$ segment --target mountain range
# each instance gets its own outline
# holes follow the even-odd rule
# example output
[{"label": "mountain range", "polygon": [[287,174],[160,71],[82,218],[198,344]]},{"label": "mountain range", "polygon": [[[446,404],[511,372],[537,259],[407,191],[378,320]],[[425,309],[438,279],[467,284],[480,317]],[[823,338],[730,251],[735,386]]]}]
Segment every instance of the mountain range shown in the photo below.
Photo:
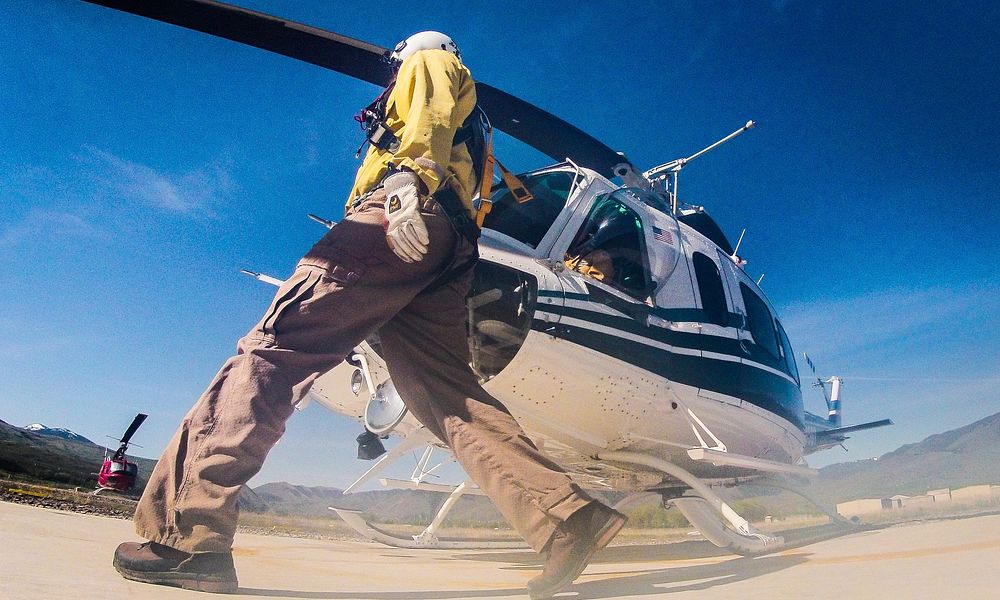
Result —
[{"label": "mountain range", "polygon": [[[24,428],[17,427],[0,420],[0,473],[35,480],[78,486],[96,486],[96,475],[104,460],[106,448],[91,441],[67,429],[53,429],[40,424],[34,424]],[[137,463],[140,473],[136,488],[141,491],[156,461],[129,455],[129,460]]]},{"label": "mountain range", "polygon": [[898,494],[918,495],[935,488],[954,488],[983,483],[1000,484],[1000,412],[963,427],[930,436],[917,443],[908,444],[875,459],[830,465],[820,470],[820,478],[813,484],[815,491],[837,502],[864,497],[887,497]]},{"label": "mountain range", "polygon": [[[811,492],[831,503],[865,497],[886,497],[898,494],[916,495],[941,486],[954,488],[981,483],[1000,483],[1000,412],[966,426],[934,435],[919,442],[903,446],[876,459],[834,464],[822,469],[810,486]],[[373,491],[346,495],[338,488],[303,486],[277,482],[244,489],[240,496],[240,506],[245,511],[281,515],[330,517],[329,505],[358,509],[382,520],[407,523],[426,523],[434,515],[445,494],[404,490]],[[0,473],[74,485],[94,485],[94,475],[104,457],[104,448],[68,430],[43,427],[19,428],[0,421]],[[503,519],[484,496],[467,496],[457,504],[448,520],[455,524],[486,525],[503,524]],[[746,485],[742,498],[762,496],[792,512],[803,507],[785,493],[774,495]],[[136,458],[140,471],[138,490],[144,485],[155,460]]]},{"label": "mountain range", "polygon": [[68,440],[84,443],[95,444],[91,440],[70,430],[63,428],[50,428],[43,424],[39,423],[35,423],[24,427],[24,430],[40,434],[53,436]]},{"label": "mountain range", "polygon": [[[358,510],[375,519],[387,522],[415,524],[426,524],[431,520],[446,497],[445,493],[407,490],[382,490],[345,494],[338,488],[300,486],[278,481],[242,491],[239,501],[242,510],[260,513],[329,518],[332,514],[328,507],[332,506]],[[459,526],[503,526],[506,522],[489,500],[483,496],[469,495],[462,498],[451,511],[448,518],[449,524]]]}]

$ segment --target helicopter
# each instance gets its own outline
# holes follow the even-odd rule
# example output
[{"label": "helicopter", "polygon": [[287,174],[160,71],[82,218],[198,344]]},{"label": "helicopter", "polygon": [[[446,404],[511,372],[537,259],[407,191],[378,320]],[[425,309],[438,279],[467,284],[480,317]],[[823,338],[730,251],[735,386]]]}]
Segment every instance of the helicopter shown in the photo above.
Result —
[{"label": "helicopter", "polygon": [[138,467],[136,463],[127,460],[126,453],[130,442],[135,433],[148,416],[139,412],[119,440],[120,446],[113,454],[109,456],[110,449],[106,449],[104,461],[97,477],[98,487],[94,492],[95,496],[105,490],[109,490],[121,492],[127,492],[133,489],[138,477]]},{"label": "helicopter", "polygon": [[[805,455],[841,444],[854,432],[892,424],[888,419],[843,427],[841,416],[841,378],[817,379],[827,401],[828,415],[813,415],[803,408],[802,382],[790,341],[771,302],[743,268],[746,263],[704,207],[684,202],[679,195],[680,173],[689,163],[754,127],[753,120],[695,154],[640,171],[622,154],[556,116],[480,81],[476,97],[494,127],[551,157],[557,163],[520,174],[505,172],[493,191],[480,242],[480,258],[467,302],[467,329],[473,368],[488,391],[508,408],[534,442],[586,489],[626,494],[616,506],[621,511],[652,496],[677,509],[714,544],[744,555],[772,552],[785,546],[784,539],[760,533],[719,495],[717,487],[751,482],[794,491],[816,504],[838,525],[850,526],[837,512],[809,494],[802,481],[817,474],[804,462]],[[378,461],[344,491],[355,492],[407,453],[424,448],[410,479],[380,479],[383,486],[448,493],[448,497],[424,531],[412,537],[397,536],[368,523],[359,512],[332,507],[350,526],[369,538],[400,548],[510,547],[510,543],[446,539],[438,534],[449,512],[463,495],[481,493],[470,480],[454,486],[428,481],[448,459],[431,460],[446,448],[409,414],[388,373],[376,334],[357,347],[345,361],[316,380],[300,408],[311,401],[363,423],[358,456]],[[382,87],[390,82],[389,49],[302,24],[210,0],[86,1],[217,36],[321,66]],[[403,439],[386,452],[380,440],[392,434]],[[280,284],[279,278],[244,270],[265,283]],[[329,228],[335,222],[309,215]]]}]

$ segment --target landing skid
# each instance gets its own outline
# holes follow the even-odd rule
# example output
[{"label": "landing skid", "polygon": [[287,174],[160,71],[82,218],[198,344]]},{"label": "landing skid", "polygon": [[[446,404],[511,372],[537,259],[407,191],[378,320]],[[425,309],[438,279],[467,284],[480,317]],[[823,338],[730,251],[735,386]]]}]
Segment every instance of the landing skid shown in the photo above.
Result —
[{"label": "landing skid", "polygon": [[414,549],[523,549],[528,547],[522,542],[439,538],[433,534],[429,534],[426,529],[420,534],[409,537],[402,536],[385,531],[367,522],[360,511],[329,507],[342,518],[347,525],[366,538],[395,548]]},{"label": "landing skid", "polygon": [[406,453],[425,445],[424,450],[409,480],[380,479],[380,483],[385,487],[449,493],[430,524],[419,534],[408,537],[391,533],[367,522],[360,511],[336,507],[328,507],[341,517],[345,523],[365,538],[397,548],[480,549],[519,549],[528,547],[525,543],[518,541],[501,541],[481,539],[457,539],[440,537],[438,533],[446,517],[461,498],[465,494],[482,495],[481,490],[468,481],[457,486],[434,484],[426,481],[444,462],[431,466],[431,456],[435,447],[436,438],[425,428],[421,428],[408,435],[390,451],[384,455],[365,473],[345,490],[345,495],[356,490]]},{"label": "landing skid", "polygon": [[[728,452],[723,444],[705,428],[706,432],[717,442],[716,447],[689,448],[688,456],[693,460],[741,467],[759,472],[761,476],[754,480],[755,484],[784,489],[799,495],[818,507],[829,517],[837,532],[807,539],[800,537],[793,542],[757,531],[703,480],[674,463],[645,454],[626,452],[602,452],[593,458],[599,460],[645,467],[669,476],[688,488],[687,495],[669,498],[666,504],[678,508],[692,525],[698,529],[704,537],[717,546],[745,556],[761,555],[850,532],[857,529],[833,509],[790,481],[788,477],[813,476],[817,472],[804,466],[786,464]],[[426,481],[443,463],[430,467],[435,439],[425,429],[419,429],[409,435],[348,488],[347,492],[355,490],[404,454],[422,445],[426,448],[409,480],[380,479],[381,485],[388,487],[450,493],[432,521],[421,533],[411,536],[402,536],[384,530],[367,522],[358,510],[330,507],[354,530],[368,539],[398,548],[478,549],[500,549],[527,548],[522,542],[469,539],[441,538],[438,531],[448,514],[464,494],[483,494],[475,485],[468,481],[457,486],[441,485]],[[646,500],[655,492],[662,497],[663,491],[648,490],[630,495],[615,505],[618,510],[624,511]]]},{"label": "landing skid", "polygon": [[[691,488],[691,495],[671,499],[666,503],[679,509],[690,523],[699,530],[704,537],[717,546],[745,556],[767,554],[787,548],[792,544],[779,536],[772,536],[755,531],[751,524],[734,510],[704,482],[676,464],[646,455],[624,452],[608,452],[599,454],[599,459],[648,467],[679,480]],[[821,509],[839,530],[838,534],[819,536],[814,539],[798,539],[793,544],[797,546],[847,533],[855,529],[852,524],[827,505],[810,494],[782,478],[782,474],[799,474],[808,470],[800,467],[789,468],[773,462],[733,455],[726,458],[714,457],[705,459],[733,464],[737,460],[743,466],[771,473],[769,477],[753,482],[759,485],[781,488],[799,495]],[[621,504],[627,503],[632,497],[624,499]]]},{"label": "landing skid", "polygon": [[125,498],[134,499],[134,496],[131,495],[131,490],[121,490],[111,487],[98,487],[92,492],[90,492],[90,495],[97,496],[101,494],[101,492],[111,492],[119,495]]}]

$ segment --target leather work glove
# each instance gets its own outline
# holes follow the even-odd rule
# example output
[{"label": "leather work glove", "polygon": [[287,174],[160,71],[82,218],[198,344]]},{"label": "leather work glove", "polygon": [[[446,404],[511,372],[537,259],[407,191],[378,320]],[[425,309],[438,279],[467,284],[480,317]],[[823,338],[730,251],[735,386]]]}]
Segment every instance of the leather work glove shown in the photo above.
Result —
[{"label": "leather work glove", "polygon": [[398,257],[405,262],[411,263],[421,261],[427,252],[429,241],[428,230],[419,210],[420,198],[419,190],[420,180],[415,173],[408,171],[399,171],[386,178],[383,183],[386,194],[385,206],[386,236],[389,246]]}]

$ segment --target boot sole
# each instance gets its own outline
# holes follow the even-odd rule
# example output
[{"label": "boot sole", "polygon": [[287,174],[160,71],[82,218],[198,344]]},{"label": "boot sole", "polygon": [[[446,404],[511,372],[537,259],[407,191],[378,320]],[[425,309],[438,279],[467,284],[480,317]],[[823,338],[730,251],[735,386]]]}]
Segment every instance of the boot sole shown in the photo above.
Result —
[{"label": "boot sole", "polygon": [[222,576],[177,572],[171,571],[159,572],[137,571],[126,568],[115,562],[115,568],[124,578],[145,583],[169,586],[190,590],[215,593],[235,593],[238,589],[238,583],[234,572],[231,578]]},{"label": "boot sole", "polygon": [[534,590],[529,587],[529,595],[532,600],[545,600],[550,598],[573,582],[583,572],[595,553],[608,545],[625,525],[628,519],[624,514],[614,511],[612,516],[598,532],[594,543],[579,565],[565,575],[561,580],[545,589]]}]

